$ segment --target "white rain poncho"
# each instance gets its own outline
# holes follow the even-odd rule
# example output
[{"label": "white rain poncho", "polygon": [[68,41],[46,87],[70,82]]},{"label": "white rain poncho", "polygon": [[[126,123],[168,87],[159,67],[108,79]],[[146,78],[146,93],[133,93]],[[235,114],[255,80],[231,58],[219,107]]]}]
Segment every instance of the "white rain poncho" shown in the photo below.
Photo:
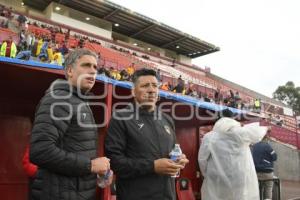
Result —
[{"label": "white rain poncho", "polygon": [[202,200],[259,200],[259,190],[257,177],[249,145],[260,141],[267,132],[267,127],[262,127],[257,123],[248,124],[242,127],[240,123],[230,118],[222,118],[217,121],[211,132],[207,133],[204,137],[199,151],[198,158],[199,165],[204,178],[203,184],[201,190]]}]

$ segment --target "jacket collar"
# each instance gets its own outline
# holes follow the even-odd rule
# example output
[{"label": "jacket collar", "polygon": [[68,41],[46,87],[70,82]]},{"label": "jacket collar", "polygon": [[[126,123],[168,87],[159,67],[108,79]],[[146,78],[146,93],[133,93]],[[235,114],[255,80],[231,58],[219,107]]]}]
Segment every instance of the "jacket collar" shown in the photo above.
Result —
[{"label": "jacket collar", "polygon": [[142,115],[145,116],[160,116],[158,115],[162,112],[157,108],[159,107],[155,107],[154,111],[150,111],[150,112],[147,110],[141,107],[138,103],[134,102],[130,104],[125,108],[131,111],[129,112],[135,113],[142,116]]},{"label": "jacket collar", "polygon": [[47,93],[53,92],[55,91],[62,90],[67,92],[71,92],[74,95],[82,99],[87,99],[94,94],[90,93],[92,92],[85,92],[87,93],[82,92],[76,87],[71,85],[67,80],[63,79],[58,79],[53,82],[46,92]]}]

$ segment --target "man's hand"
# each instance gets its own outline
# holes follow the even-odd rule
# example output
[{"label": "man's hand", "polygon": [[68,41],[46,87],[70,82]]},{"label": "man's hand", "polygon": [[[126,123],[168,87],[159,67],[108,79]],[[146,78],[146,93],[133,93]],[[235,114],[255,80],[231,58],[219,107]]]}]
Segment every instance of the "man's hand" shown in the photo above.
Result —
[{"label": "man's hand", "polygon": [[154,161],[154,169],[157,174],[168,175],[173,176],[177,174],[180,170],[181,169],[185,168],[184,167],[178,163],[176,163],[173,161],[169,159],[165,158],[161,158]]},{"label": "man's hand", "polygon": [[182,166],[182,170],[184,168],[187,163],[189,163],[189,160],[187,159],[185,154],[182,154],[179,158],[177,162],[178,164]]},{"label": "man's hand", "polygon": [[98,158],[91,160],[91,172],[94,173],[101,175],[103,175],[107,172],[106,171],[110,169],[110,160],[108,158],[104,157],[99,157],[101,158]]}]

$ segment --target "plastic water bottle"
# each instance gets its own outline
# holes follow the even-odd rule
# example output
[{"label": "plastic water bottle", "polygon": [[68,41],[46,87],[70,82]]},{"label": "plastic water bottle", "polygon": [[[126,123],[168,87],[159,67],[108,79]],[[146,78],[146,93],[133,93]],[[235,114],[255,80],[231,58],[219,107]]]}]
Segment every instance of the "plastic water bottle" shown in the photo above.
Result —
[{"label": "plastic water bottle", "polygon": [[98,175],[97,173],[97,183],[100,188],[104,188],[108,186],[109,182],[109,179],[112,175],[113,177],[113,171],[109,170],[108,169],[104,175]]},{"label": "plastic water bottle", "polygon": [[[179,144],[175,144],[175,146],[172,151],[171,151],[169,155],[170,155],[170,159],[175,162],[178,162],[179,159],[182,154],[182,151]],[[176,175],[172,176],[170,176],[174,178],[179,177],[179,171]]]}]

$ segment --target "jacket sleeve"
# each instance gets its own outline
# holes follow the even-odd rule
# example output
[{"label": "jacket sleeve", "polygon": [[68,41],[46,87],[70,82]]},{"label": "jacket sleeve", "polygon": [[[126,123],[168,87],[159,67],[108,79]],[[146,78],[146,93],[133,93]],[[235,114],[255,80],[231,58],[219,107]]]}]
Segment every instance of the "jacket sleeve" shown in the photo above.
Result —
[{"label": "jacket sleeve", "polygon": [[23,168],[28,177],[33,178],[35,177],[37,170],[37,166],[31,163],[29,159],[29,145],[27,145],[25,151],[24,155],[23,156],[22,162]]},{"label": "jacket sleeve", "polygon": [[261,126],[259,126],[259,123],[251,123],[246,125],[245,125],[242,127],[234,127],[233,130],[238,136],[242,143],[250,145],[250,144],[254,144],[262,140],[262,139],[267,132],[267,127]]},{"label": "jacket sleeve", "polygon": [[201,172],[204,177],[206,176],[206,173],[208,162],[209,159],[211,154],[209,148],[209,134],[211,134],[212,133],[207,133],[204,137],[201,144],[198,155],[198,162]]},{"label": "jacket sleeve", "polygon": [[148,159],[143,159],[131,158],[126,155],[126,142],[128,138],[126,138],[126,133],[127,131],[125,126],[124,121],[112,118],[110,122],[107,135],[105,139],[105,152],[107,157],[110,158],[111,166],[114,171],[118,177],[123,178],[132,178],[142,176],[148,174],[154,173],[154,160]]},{"label": "jacket sleeve", "polygon": [[89,158],[85,156],[75,153],[65,151],[62,146],[63,138],[64,133],[66,132],[69,126],[71,121],[71,117],[73,113],[73,109],[71,104],[67,104],[67,100],[54,99],[50,94],[42,99],[35,115],[35,120],[31,136],[30,157],[30,161],[42,168],[44,168],[54,172],[69,176],[76,176],[85,175],[91,173],[91,162]]},{"label": "jacket sleeve", "polygon": [[271,146],[271,145],[268,144],[267,147],[267,152],[269,153],[271,160],[272,161],[276,161],[277,159],[277,154],[276,153]]}]

